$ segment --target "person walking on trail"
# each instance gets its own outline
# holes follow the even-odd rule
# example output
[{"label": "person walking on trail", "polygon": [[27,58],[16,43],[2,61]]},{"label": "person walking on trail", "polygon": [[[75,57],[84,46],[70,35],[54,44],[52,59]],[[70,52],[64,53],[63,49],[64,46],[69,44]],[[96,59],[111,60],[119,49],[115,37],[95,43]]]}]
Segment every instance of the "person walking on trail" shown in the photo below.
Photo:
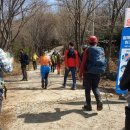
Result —
[{"label": "person walking on trail", "polygon": [[38,57],[36,53],[34,53],[32,57],[32,61],[34,70],[37,70],[37,61]]},{"label": "person walking on trail", "polygon": [[80,67],[79,74],[80,79],[84,73],[84,83],[85,89],[86,103],[83,108],[83,110],[90,111],[92,111],[91,98],[90,94],[91,88],[95,96],[97,104],[97,110],[99,111],[103,109],[103,104],[101,98],[100,92],[98,88],[98,87],[100,80],[100,75],[104,73],[106,69],[106,61],[105,56],[104,49],[98,46],[97,47],[98,41],[98,40],[96,36],[91,36],[88,38],[89,46],[90,44],[89,48],[86,49],[84,53],[82,62]]},{"label": "person walking on trail", "polygon": [[88,47],[89,46],[85,44],[85,45],[82,46],[82,50],[81,59],[81,63],[83,59],[83,55],[85,51]]},{"label": "person walking on trail", "polygon": [[3,98],[2,94],[3,96],[4,87],[3,72],[9,73],[7,72],[12,72],[13,68],[12,63],[13,63],[13,59],[12,58],[8,58],[5,52],[0,48],[0,113],[2,109],[2,102]]},{"label": "person walking on trail", "polygon": [[52,64],[51,67],[51,72],[54,72],[56,68],[57,62],[57,52],[54,48],[54,51],[51,56],[51,60]]},{"label": "person walking on trail", "polygon": [[64,56],[65,64],[65,69],[64,80],[63,87],[66,88],[66,84],[68,75],[71,70],[72,77],[73,83],[73,84],[71,89],[74,90],[76,89],[76,71],[78,70],[79,64],[78,52],[74,49],[74,45],[71,41],[68,46],[69,47],[65,52]]},{"label": "person walking on trail", "polygon": [[42,52],[44,53],[40,56],[39,61],[39,62],[41,66],[40,70],[41,72],[41,77],[42,87],[43,89],[47,89],[48,83],[48,78],[50,70],[51,61],[49,56],[46,55],[45,51]]},{"label": "person walking on trail", "polygon": [[130,60],[129,60],[126,66],[126,68],[123,75],[121,80],[120,85],[121,90],[127,90],[129,91],[125,94],[127,95],[125,96],[128,103],[128,106],[125,107],[125,112],[126,116],[125,121],[125,130],[130,130],[130,122],[129,124],[130,120]]},{"label": "person walking on trail", "polygon": [[25,53],[23,49],[21,49],[20,52],[20,59],[22,72],[23,78],[21,81],[28,81],[27,71],[26,68],[27,70],[27,65],[29,65],[29,58],[27,54]]},{"label": "person walking on trail", "polygon": [[[88,47],[89,46],[85,44],[85,45],[82,46],[82,51],[83,51],[81,55],[81,64],[83,60],[83,56],[85,52],[85,51]],[[82,84],[84,90],[85,88],[85,75],[83,73],[83,86]]]},{"label": "person walking on trail", "polygon": [[57,74],[60,75],[61,69],[61,65],[62,61],[60,53],[58,51],[57,56]]}]

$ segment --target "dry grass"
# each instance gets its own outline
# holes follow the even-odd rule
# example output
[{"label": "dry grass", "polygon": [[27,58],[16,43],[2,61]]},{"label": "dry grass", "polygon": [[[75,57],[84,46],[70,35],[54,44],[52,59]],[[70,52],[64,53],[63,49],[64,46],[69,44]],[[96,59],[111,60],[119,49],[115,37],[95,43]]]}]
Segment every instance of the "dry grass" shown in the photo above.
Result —
[{"label": "dry grass", "polygon": [[7,111],[8,110],[4,111],[1,113],[0,114],[0,130],[7,130],[10,123],[14,121],[14,115],[9,112],[9,110]]},{"label": "dry grass", "polygon": [[[110,71],[112,72],[116,72],[117,71],[117,67],[119,67],[115,64],[117,63],[112,60],[110,60],[109,63]],[[115,58],[114,60],[116,60]]]}]

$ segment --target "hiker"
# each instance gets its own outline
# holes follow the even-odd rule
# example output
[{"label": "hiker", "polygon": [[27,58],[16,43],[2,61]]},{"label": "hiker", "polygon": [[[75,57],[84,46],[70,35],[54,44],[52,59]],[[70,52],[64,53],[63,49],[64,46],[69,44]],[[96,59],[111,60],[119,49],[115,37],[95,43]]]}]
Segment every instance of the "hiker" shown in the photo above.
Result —
[{"label": "hiker", "polygon": [[[88,44],[87,46],[86,44],[82,46],[82,51],[83,51],[81,55],[81,63],[82,63],[84,52],[85,54],[85,50],[88,48]],[[82,84],[83,88],[84,90],[85,88],[85,77],[83,73],[83,86]]]},{"label": "hiker", "polygon": [[103,109],[103,104],[102,102],[100,93],[98,87],[100,79],[100,75],[105,72],[106,66],[106,61],[105,56],[104,49],[98,46],[97,47],[98,41],[98,40],[96,36],[91,36],[88,38],[88,42],[90,47],[86,49],[84,53],[83,58],[80,69],[79,74],[80,80],[82,76],[84,73],[84,85],[85,89],[86,103],[83,108],[83,110],[90,111],[92,111],[91,98],[90,94],[91,88],[95,96],[97,104],[97,110],[99,111]]},{"label": "hiker", "polygon": [[2,94],[3,96],[4,87],[3,72],[12,72],[13,69],[12,64],[13,60],[12,59],[7,57],[6,53],[0,48],[0,113],[2,108],[2,102],[3,98]]},{"label": "hiker", "polygon": [[76,71],[78,71],[79,63],[78,53],[74,48],[74,43],[70,42],[68,46],[68,48],[65,52],[64,56],[65,66],[65,71],[64,80],[63,87],[66,88],[66,84],[68,75],[71,70],[72,77],[73,83],[73,84],[71,89],[74,90],[76,90]]},{"label": "hiker", "polygon": [[54,48],[54,51],[51,56],[51,60],[52,64],[51,67],[51,72],[54,72],[56,68],[57,62],[57,52]]},{"label": "hiker", "polygon": [[125,107],[125,116],[126,114],[125,121],[125,130],[130,130],[130,123],[129,125],[130,119],[130,60],[129,60],[126,66],[126,68],[122,77],[120,84],[120,89],[123,90],[127,90],[129,91],[125,94],[127,95],[125,96],[128,103],[128,106]]},{"label": "hiker", "polygon": [[60,53],[58,51],[57,56],[57,74],[60,75],[61,67],[62,60],[61,57]]},{"label": "hiker", "polygon": [[32,61],[34,70],[37,70],[37,61],[38,57],[36,53],[34,53],[32,57]]},{"label": "hiker", "polygon": [[21,81],[28,81],[27,71],[26,68],[28,64],[29,66],[29,58],[27,54],[25,53],[23,49],[21,49],[20,52],[20,60],[19,60],[21,64],[21,68],[23,77]]},{"label": "hiker", "polygon": [[51,61],[49,56],[46,55],[45,51],[43,51],[43,52],[39,59],[39,62],[41,66],[40,72],[41,70],[41,77],[42,87],[43,89],[47,89],[48,83],[48,78],[50,70]]},{"label": "hiker", "polygon": [[81,57],[81,61],[82,63],[83,55],[85,51],[88,47],[89,46],[85,44],[83,45],[82,46],[82,52]]}]

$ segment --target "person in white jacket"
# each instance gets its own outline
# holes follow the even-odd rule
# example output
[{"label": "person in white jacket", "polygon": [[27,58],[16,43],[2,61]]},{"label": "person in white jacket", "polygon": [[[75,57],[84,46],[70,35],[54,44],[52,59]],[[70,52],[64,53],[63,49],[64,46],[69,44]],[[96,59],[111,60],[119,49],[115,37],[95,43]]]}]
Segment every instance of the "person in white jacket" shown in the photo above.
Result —
[{"label": "person in white jacket", "polygon": [[5,53],[0,47],[0,113],[2,108],[2,102],[3,98],[2,94],[3,96],[3,91],[4,87],[3,89],[4,82],[3,77],[3,72],[9,73],[7,72],[12,72],[13,68],[12,64],[13,62],[13,58],[8,57],[7,53]]}]

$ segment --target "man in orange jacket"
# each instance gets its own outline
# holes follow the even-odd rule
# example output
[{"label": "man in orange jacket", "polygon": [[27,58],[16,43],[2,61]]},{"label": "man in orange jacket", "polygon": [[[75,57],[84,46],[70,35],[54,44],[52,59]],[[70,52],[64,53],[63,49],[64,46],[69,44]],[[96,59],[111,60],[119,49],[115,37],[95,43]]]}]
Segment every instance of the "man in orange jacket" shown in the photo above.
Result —
[{"label": "man in orange jacket", "polygon": [[64,58],[65,62],[65,70],[64,81],[63,85],[65,89],[66,86],[67,78],[70,71],[71,71],[73,81],[73,85],[71,89],[74,90],[76,89],[76,70],[77,70],[79,66],[79,62],[78,53],[74,48],[74,44],[71,42],[69,43],[69,47],[65,52],[64,56],[65,60]]}]

